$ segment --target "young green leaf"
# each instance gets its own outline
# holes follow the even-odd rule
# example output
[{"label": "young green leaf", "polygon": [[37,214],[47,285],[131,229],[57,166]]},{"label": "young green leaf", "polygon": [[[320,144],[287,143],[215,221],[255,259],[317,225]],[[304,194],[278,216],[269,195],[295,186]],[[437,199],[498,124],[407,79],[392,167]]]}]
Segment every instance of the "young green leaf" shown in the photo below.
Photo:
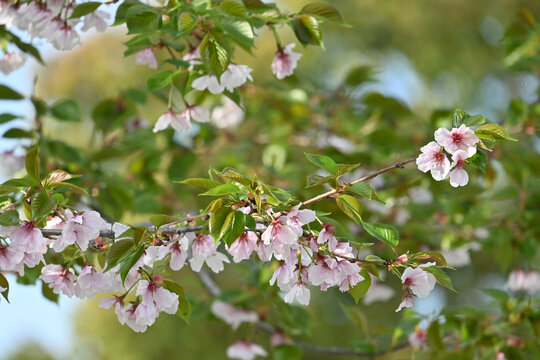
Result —
[{"label": "young green leaf", "polygon": [[237,186],[231,183],[227,183],[229,184],[221,184],[203,193],[199,194],[199,196],[219,196],[231,194],[240,193],[241,189]]},{"label": "young green leaf", "polygon": [[353,196],[344,194],[336,198],[336,202],[338,206],[343,212],[357,223],[359,223],[363,220],[361,220],[362,205],[360,201]]},{"label": "young green leaf", "polygon": [[318,155],[306,153],[304,153],[307,159],[314,165],[327,171],[332,175],[337,175],[337,164],[330,158],[326,156],[322,155]]},{"label": "young green leaf", "polygon": [[46,215],[53,209],[56,204],[53,198],[50,197],[46,191],[42,190],[38,190],[33,196],[31,202],[32,216],[33,220],[45,215]]},{"label": "young green leaf", "polygon": [[426,267],[422,268],[423,270],[428,272],[434,275],[437,282],[438,283],[443,286],[456,293],[458,293],[457,292],[453,286],[450,278],[445,272],[438,268],[434,266],[429,266],[431,267]]},{"label": "young green leaf", "polygon": [[73,100],[63,100],[56,103],[50,109],[51,113],[56,119],[64,121],[79,121],[81,116],[78,104]]},{"label": "young green leaf", "polygon": [[101,4],[100,2],[88,2],[77,5],[74,9],[70,17],[71,19],[75,18],[79,18],[95,11]]},{"label": "young green leaf", "polygon": [[485,124],[478,127],[474,130],[477,136],[483,135],[487,135],[492,137],[495,139],[503,139],[513,141],[518,141],[517,139],[513,138],[507,134],[507,132],[500,126],[496,124],[490,124],[492,123],[488,124]]},{"label": "young green leaf", "polygon": [[115,267],[123,256],[133,249],[134,245],[135,245],[132,239],[123,239],[117,241],[113,243],[109,250],[107,257],[107,266],[105,272],[110,270]]},{"label": "young green leaf", "polygon": [[148,91],[157,91],[171,84],[172,79],[174,72],[170,70],[165,70],[152,75],[147,78],[147,87]]},{"label": "young green leaf", "polygon": [[19,218],[19,214],[17,210],[8,210],[1,213],[0,214],[0,225],[3,226],[17,226],[20,222]]},{"label": "young green leaf", "polygon": [[35,181],[35,184],[40,184],[41,181],[39,173],[38,153],[38,149],[36,146],[27,152],[25,159],[25,165],[28,175],[31,179]]},{"label": "young green leaf", "polygon": [[208,179],[204,178],[191,178],[180,181],[174,181],[183,184],[187,184],[196,186],[201,187],[207,189],[211,189],[216,187],[222,185],[222,184],[213,180]]},{"label": "young green leaf", "polygon": [[396,229],[392,226],[386,224],[374,223],[369,223],[362,220],[362,224],[365,230],[372,236],[376,238],[392,248],[396,247],[399,243],[399,235]]},{"label": "young green leaf", "polygon": [[352,295],[354,299],[357,305],[359,301],[361,297],[362,297],[366,294],[369,289],[371,285],[371,277],[365,270],[361,270],[360,274],[364,279],[349,290],[350,294]]}]

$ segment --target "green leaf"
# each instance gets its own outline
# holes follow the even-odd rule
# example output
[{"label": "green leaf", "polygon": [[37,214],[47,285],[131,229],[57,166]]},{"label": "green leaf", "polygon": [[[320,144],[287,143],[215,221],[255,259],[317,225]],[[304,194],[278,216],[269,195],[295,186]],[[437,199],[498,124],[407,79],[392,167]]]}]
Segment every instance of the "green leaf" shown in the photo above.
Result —
[{"label": "green leaf", "polygon": [[282,189],[265,184],[261,184],[265,194],[266,194],[270,197],[266,200],[268,201],[272,199],[281,204],[283,204],[288,203],[291,199],[292,197],[290,193]]},{"label": "green leaf", "polygon": [[173,74],[171,78],[171,81],[173,85],[181,94],[185,95],[189,89],[190,79],[190,71],[179,70]]},{"label": "green leaf", "polygon": [[466,163],[471,164],[471,165],[476,167],[485,173],[486,169],[486,166],[487,158],[484,152],[478,149],[476,153],[470,158],[466,159]]},{"label": "green leaf", "polygon": [[306,153],[304,153],[306,157],[310,162],[318,167],[323,169],[327,171],[332,175],[337,175],[337,166],[335,162],[330,158],[326,156],[322,155],[318,155]]},{"label": "green leaf", "polygon": [[239,16],[243,16],[247,14],[247,10],[244,4],[241,0],[225,0],[220,4],[220,8],[224,11],[232,15]]},{"label": "green leaf", "polygon": [[222,229],[227,218],[232,211],[230,208],[225,207],[217,210],[211,214],[209,221],[209,230],[212,236],[214,237],[215,241],[218,241],[220,237]]},{"label": "green leaf", "polygon": [[345,85],[352,87],[356,87],[364,83],[369,82],[375,80],[373,69],[369,66],[361,65],[363,66],[358,66],[352,69],[348,74],[345,80]]},{"label": "green leaf", "polygon": [[436,279],[437,283],[438,283],[443,286],[456,293],[457,293],[452,284],[452,282],[450,278],[445,272],[438,268],[434,266],[429,266],[431,267],[423,267],[422,270],[426,271],[434,275]]},{"label": "green leaf", "polygon": [[360,182],[354,184],[346,189],[347,191],[352,193],[358,195],[362,196],[368,199],[371,199],[372,197],[373,190],[371,186],[368,182]]},{"label": "green leaf", "polygon": [[512,141],[518,141],[517,139],[513,138],[507,134],[507,132],[500,126],[496,124],[485,124],[480,126],[474,130],[477,136],[483,135],[487,135],[491,136],[495,139],[504,139]]},{"label": "green leaf", "polygon": [[227,183],[229,184],[221,184],[203,193],[199,194],[199,196],[219,196],[237,193],[240,193],[241,191],[239,187],[231,183]]},{"label": "green leaf", "polygon": [[81,116],[79,108],[78,103],[73,100],[63,100],[56,103],[52,106],[50,110],[52,115],[59,120],[70,121],[79,121]]},{"label": "green leaf", "polygon": [[58,303],[59,298],[59,294],[54,293],[52,289],[48,286],[48,284],[42,281],[42,285],[41,289],[42,291],[42,295],[48,300],[54,303]]},{"label": "green leaf", "polygon": [[486,121],[485,117],[484,117],[481,115],[474,115],[464,120],[463,122],[467,127],[471,127],[481,125],[485,123]]},{"label": "green leaf", "polygon": [[439,324],[438,321],[434,321],[429,327],[427,331],[426,338],[426,342],[430,349],[434,349],[436,351],[440,351],[444,352],[444,345],[441,334],[441,329]]},{"label": "green leaf", "polygon": [[340,196],[336,198],[336,202],[338,206],[343,212],[357,223],[359,223],[363,220],[361,220],[362,205],[360,201],[354,197],[349,195],[340,195]]},{"label": "green leaf", "polygon": [[293,21],[293,27],[295,34],[300,42],[304,44],[309,44],[318,45],[323,47],[322,34],[319,23],[315,17],[304,15],[299,17]]},{"label": "green leaf", "polygon": [[222,177],[228,180],[237,182],[243,185],[247,186],[251,186],[252,184],[251,180],[234,169],[232,168],[226,168],[221,173]]},{"label": "green leaf", "polygon": [[12,128],[8,130],[1,137],[8,138],[18,139],[23,138],[33,138],[33,132],[17,128]]},{"label": "green leaf", "polygon": [[166,215],[157,214],[155,215],[151,215],[149,218],[150,222],[156,227],[156,229],[166,224],[168,224],[177,220],[177,218]]},{"label": "green leaf", "polygon": [[178,27],[180,31],[184,34],[188,34],[193,30],[194,30],[197,23],[197,18],[191,12],[187,11],[185,11],[180,14],[178,18]]},{"label": "green leaf", "polygon": [[358,163],[354,164],[337,164],[336,171],[336,176],[339,177],[357,168],[361,165],[361,163]]},{"label": "green leaf", "polygon": [[482,292],[491,297],[499,301],[505,302],[506,301],[510,298],[508,294],[505,292],[501,290],[495,289],[480,289]]},{"label": "green leaf", "polygon": [[364,279],[352,288],[350,288],[349,292],[353,297],[355,301],[357,305],[359,301],[361,297],[362,297],[366,294],[369,289],[371,285],[371,277],[365,270],[361,270],[360,274]]},{"label": "green leaf", "polygon": [[252,216],[248,215],[245,215],[245,223],[246,227],[247,227],[251,230],[255,231],[256,229],[256,223]]},{"label": "green leaf", "polygon": [[110,270],[116,266],[119,262],[121,258],[131,250],[133,249],[134,245],[133,239],[123,239],[113,243],[108,252],[107,259],[107,266],[105,272]]},{"label": "green leaf", "polygon": [[48,214],[53,209],[56,204],[53,198],[48,195],[46,191],[42,190],[38,190],[33,196],[31,204],[32,214],[32,218],[35,219]]},{"label": "green leaf", "polygon": [[410,257],[410,261],[414,261],[422,264],[424,263],[435,262],[437,266],[450,268],[446,260],[442,254],[438,252],[430,251],[428,252],[423,252],[417,253]]},{"label": "green leaf", "polygon": [[35,58],[42,64],[44,65],[44,63],[39,51],[38,51],[36,47],[29,43],[23,41],[18,37],[15,34],[11,33],[11,41],[22,51],[31,55]]},{"label": "green leaf", "polygon": [[191,306],[186,297],[184,289],[178,284],[172,281],[168,280],[163,280],[163,287],[168,290],[178,295],[179,301],[178,312],[177,310],[176,315],[180,317],[189,325],[189,319],[191,315]]},{"label": "green leaf", "polygon": [[9,283],[5,277],[1,272],[0,274],[0,287],[6,288],[6,290],[1,293],[4,298],[9,302],[8,296],[9,294]]},{"label": "green leaf", "polygon": [[145,33],[150,33],[156,31],[159,27],[161,19],[161,15],[155,8],[145,5],[135,5],[128,8],[126,15],[126,22],[128,29],[128,34]]},{"label": "green leaf", "polygon": [[16,91],[5,85],[0,84],[0,100],[19,100],[24,99],[24,96],[19,93]]},{"label": "green leaf", "polygon": [[304,14],[310,15],[337,23],[343,25],[347,25],[343,22],[343,18],[340,12],[333,6],[327,3],[315,2],[316,3],[311,3],[304,6],[300,12]]},{"label": "green leaf", "polygon": [[285,345],[280,345],[272,349],[272,360],[301,360],[303,357],[303,353],[304,353],[302,349],[293,345],[287,344],[283,344]]},{"label": "green leaf", "polygon": [[26,155],[25,158],[25,165],[27,173],[30,178],[35,181],[35,184],[39,184],[41,183],[41,179],[39,173],[39,165],[38,160],[39,162],[38,153],[38,149],[39,148],[35,147],[31,149],[30,149]]},{"label": "green leaf", "polygon": [[228,50],[229,46],[224,37],[216,32],[211,33],[207,33],[201,42],[200,49],[201,57],[204,63],[211,72],[217,76],[220,76],[227,68],[231,59],[231,55]]},{"label": "green leaf", "polygon": [[311,175],[307,176],[306,181],[307,185],[306,188],[312,187],[325,184],[330,183],[336,180],[336,177],[332,176],[328,176],[324,177],[319,175]]},{"label": "green leaf", "polygon": [[0,214],[0,225],[3,226],[15,226],[19,225],[20,220],[19,219],[19,215],[17,210],[8,210]]},{"label": "green leaf", "polygon": [[183,184],[187,184],[196,186],[208,189],[211,189],[216,187],[222,185],[222,184],[213,180],[208,179],[204,178],[191,178],[180,181],[174,181]]},{"label": "green leaf", "polygon": [[154,74],[148,77],[147,80],[147,87],[148,91],[156,91],[161,89],[171,84],[172,79],[174,72],[170,70],[166,70]]},{"label": "green leaf", "polygon": [[229,36],[240,44],[248,47],[254,47],[254,34],[251,25],[246,21],[241,21],[225,20],[220,23]]},{"label": "green leaf", "polygon": [[120,269],[120,273],[121,279],[123,284],[129,272],[132,268],[137,262],[143,254],[146,247],[142,246],[138,246],[140,247],[132,254],[127,257],[121,262]]},{"label": "green leaf", "polygon": [[[242,212],[238,211],[234,211],[229,214],[226,218],[220,233],[220,240],[224,241],[229,246],[243,234],[245,226],[245,216]],[[219,239],[214,239],[217,241]]]},{"label": "green leaf", "polygon": [[471,115],[464,111],[460,109],[456,109],[454,113],[452,124],[453,128],[459,128],[465,121],[471,117]]},{"label": "green leaf", "polygon": [[52,182],[54,183],[50,183],[46,186],[53,189],[58,189],[65,188],[77,194],[86,195],[88,195],[88,192],[84,189],[76,185],[70,183],[64,182]]},{"label": "green leaf", "polygon": [[362,224],[365,230],[372,236],[376,238],[392,248],[396,247],[399,243],[399,235],[397,231],[393,226],[385,224],[375,223],[369,223],[362,220]]},{"label": "green leaf", "polygon": [[79,18],[95,11],[95,10],[102,4],[98,2],[85,2],[87,3],[83,3],[76,6],[71,15],[70,18]]},{"label": "green leaf", "polygon": [[21,117],[13,114],[7,113],[2,113],[4,114],[0,114],[0,124],[2,124],[10,121],[16,119],[20,118]]}]

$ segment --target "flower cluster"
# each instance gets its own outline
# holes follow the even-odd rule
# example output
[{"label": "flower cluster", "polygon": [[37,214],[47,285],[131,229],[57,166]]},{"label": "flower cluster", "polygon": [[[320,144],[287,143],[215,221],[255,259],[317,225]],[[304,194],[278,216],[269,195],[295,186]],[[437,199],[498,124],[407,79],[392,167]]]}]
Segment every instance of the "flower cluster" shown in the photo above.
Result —
[{"label": "flower cluster", "polygon": [[425,268],[436,265],[431,261],[430,263],[422,264],[415,268],[407,267],[401,277],[403,286],[406,292],[396,312],[398,312],[405,307],[411,307],[414,305],[413,298],[415,296],[420,298],[428,296],[433,289],[436,283],[436,279],[434,275],[424,270]]},{"label": "flower cluster", "polygon": [[[444,180],[450,177],[450,183],[453,187],[464,186],[468,183],[469,178],[467,172],[463,169],[466,163],[465,160],[473,156],[476,152],[479,139],[473,130],[463,124],[458,128],[454,128],[450,131],[444,128],[440,128],[435,131],[435,141],[429,143],[421,148],[421,153],[416,160],[417,168],[425,173],[430,171],[433,178],[438,181]],[[452,162],[448,159],[450,154]]]},{"label": "flower cluster", "polygon": [[59,0],[50,0],[46,2],[37,1],[18,3],[14,3],[2,0],[0,3],[0,25],[4,25],[8,28],[14,26],[22,30],[26,30],[33,38],[42,38],[47,40],[58,50],[70,50],[80,43],[80,36],[75,27],[82,22],[82,32],[94,28],[102,33],[108,26],[107,21],[110,16],[107,12],[97,10],[89,14],[85,15],[83,21],[79,18],[70,18],[74,8],[72,5],[67,6],[65,1]]},{"label": "flower cluster", "polygon": [[527,271],[519,269],[510,273],[506,286],[509,289],[513,291],[519,291],[523,290],[532,295],[540,291],[540,272],[529,270],[531,271]]}]

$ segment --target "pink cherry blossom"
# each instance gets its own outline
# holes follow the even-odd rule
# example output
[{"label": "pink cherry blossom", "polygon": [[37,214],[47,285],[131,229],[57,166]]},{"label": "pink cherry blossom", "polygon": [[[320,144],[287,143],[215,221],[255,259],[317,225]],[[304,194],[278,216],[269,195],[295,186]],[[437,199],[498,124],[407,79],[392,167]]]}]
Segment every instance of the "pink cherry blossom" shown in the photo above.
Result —
[{"label": "pink cherry blossom", "polygon": [[314,211],[308,209],[300,210],[299,211],[299,207],[303,204],[300,203],[289,210],[287,214],[287,225],[294,231],[297,236],[302,236],[303,233],[302,226],[310,223],[315,221],[316,215]]},{"label": "pink cherry blossom", "polygon": [[225,72],[221,75],[220,82],[228,91],[234,91],[234,88],[238,87],[244,84],[248,79],[252,81],[253,79],[250,74],[252,70],[249,66],[245,65],[230,64]]},{"label": "pink cherry blossom", "polygon": [[64,24],[52,42],[53,46],[58,50],[72,50],[75,46],[80,44],[80,37],[76,30],[68,24]]},{"label": "pink cherry blossom", "polygon": [[156,57],[152,49],[151,48],[147,48],[140,51],[136,54],[136,63],[142,65],[146,65],[152,69],[157,69],[158,65]]},{"label": "pink cherry blossom", "polygon": [[286,344],[292,344],[292,340],[286,335],[279,331],[274,331],[271,336],[270,341],[272,347],[275,347]]},{"label": "pink cherry blossom", "polygon": [[169,265],[171,269],[176,271],[181,269],[185,264],[188,254],[188,238],[184,235],[179,241],[175,241],[178,237],[177,233],[171,236],[171,242],[167,246],[169,252],[170,252],[171,256]]},{"label": "pink cherry blossom", "polygon": [[211,120],[213,124],[217,127],[221,129],[229,128],[233,128],[240,124],[244,119],[245,115],[244,110],[233,101],[227,97],[223,97],[222,101],[222,105],[214,108],[211,116]]},{"label": "pink cherry blossom", "polygon": [[438,129],[435,133],[435,139],[439,145],[443,146],[448,153],[453,154],[459,150],[465,151],[469,157],[476,153],[476,144],[480,141],[473,130],[469,128],[463,123],[459,128],[453,128],[450,132],[445,128]]},{"label": "pink cherry blossom", "polygon": [[146,280],[141,280],[138,285],[136,295],[142,296],[143,304],[155,306],[157,311],[159,312],[163,311],[170,314],[174,314],[178,311],[179,300],[178,295],[158,286],[157,282],[150,282]]},{"label": "pink cherry blossom", "polygon": [[229,254],[233,255],[233,262],[237,263],[245,259],[249,259],[250,256],[253,251],[257,251],[258,247],[258,238],[256,234],[251,231],[247,231],[242,234],[239,238],[232,243],[228,250]]},{"label": "pink cherry blossom", "polygon": [[63,251],[68,246],[76,243],[84,252],[88,247],[89,242],[99,237],[100,229],[106,229],[109,225],[101,218],[100,214],[95,211],[87,211],[82,214],[74,214],[67,208],[65,215],[67,219],[66,224],[62,231],[62,235],[53,243],[53,247],[56,252]]},{"label": "pink cherry blossom", "polygon": [[110,14],[104,11],[98,10],[90,13],[84,16],[84,25],[81,30],[83,31],[87,31],[92,28],[95,28],[98,32],[102,32],[106,30],[108,26],[107,21],[110,18]]},{"label": "pink cherry blossom", "polygon": [[518,291],[523,290],[527,292],[532,295],[539,291],[540,291],[540,273],[535,271],[527,271],[519,269],[518,270],[512,271],[509,276],[507,282],[505,286],[512,291]]},{"label": "pink cherry blossom", "polygon": [[170,108],[166,113],[161,116],[160,117],[154,126],[153,131],[155,133],[162,130],[166,129],[170,124],[176,131],[183,131],[187,130],[191,128],[191,124],[188,115],[185,111],[179,114],[175,112]]},{"label": "pink cherry blossom", "polygon": [[332,252],[337,249],[336,248],[338,244],[338,240],[335,238],[333,234],[334,228],[332,224],[328,224],[324,225],[323,223],[323,228],[320,232],[317,238],[317,243],[319,244],[323,244],[328,243],[328,250]]},{"label": "pink cherry blossom", "polygon": [[265,245],[272,245],[272,250],[276,259],[281,260],[285,258],[290,254],[291,248],[297,246],[298,235],[288,226],[286,217],[280,217],[280,219],[275,219],[272,223],[264,232],[261,237],[262,240]]},{"label": "pink cherry blossom", "polygon": [[296,267],[295,264],[289,264],[285,262],[281,262],[280,266],[275,270],[269,282],[271,286],[277,282],[278,287],[283,291],[288,291],[291,287],[291,282],[294,282],[295,276],[294,271]]},{"label": "pink cherry blossom", "polygon": [[211,268],[213,272],[218,273],[224,269],[224,263],[230,263],[230,261],[225,254],[218,252],[213,237],[206,235],[199,235],[194,240],[192,246],[192,257],[190,260],[190,265],[193,271],[199,272],[204,262]]},{"label": "pink cherry blossom", "polygon": [[227,355],[230,359],[247,360],[252,360],[259,356],[266,357],[267,353],[262,347],[256,344],[244,341],[241,340],[230,346],[227,350]]},{"label": "pink cherry blossom", "polygon": [[7,271],[13,270],[22,260],[24,256],[24,250],[17,246],[11,245],[0,245],[0,269]]},{"label": "pink cherry blossom", "polygon": [[320,255],[315,259],[315,263],[308,268],[308,272],[310,283],[316,286],[321,286],[321,284],[325,288],[337,285],[340,281],[340,270],[337,266],[337,262],[334,258],[327,256]]},{"label": "pink cherry blossom", "polygon": [[19,247],[26,252],[30,253],[34,252],[38,252],[42,254],[47,251],[47,246],[48,240],[44,238],[41,232],[38,228],[35,228],[35,224],[32,220],[27,222],[23,222],[21,226],[17,227],[12,227],[10,237],[13,244]]},{"label": "pink cherry blossom", "polygon": [[464,159],[468,158],[468,154],[462,150],[456,150],[452,156],[453,161],[451,166],[454,169],[450,171],[450,182],[451,186],[455,187],[464,186],[468,183],[469,177],[467,172],[463,168],[465,164]]},{"label": "pink cherry blossom", "polygon": [[423,268],[433,266],[436,264],[434,263],[428,263],[419,266],[415,268],[410,267],[406,268],[401,277],[403,285],[407,287],[411,290],[413,294],[420,298],[425,297],[432,291],[436,283],[434,275],[422,269]]},{"label": "pink cherry blossom", "polygon": [[72,268],[65,268],[60,265],[56,265],[50,264],[43,267],[42,269],[40,278],[41,278],[43,282],[48,283],[50,288],[52,289],[54,293],[58,294],[62,293],[71,298],[75,294],[74,281],[76,280],[76,276]]},{"label": "pink cherry blossom", "polygon": [[350,262],[346,260],[342,260],[337,262],[337,269],[339,270],[340,278],[340,283],[339,290],[343,292],[348,291],[355,286],[360,282],[364,280],[364,277],[360,275],[361,268],[355,263]]},{"label": "pink cherry blossom", "polygon": [[292,287],[290,291],[285,295],[284,300],[287,303],[293,303],[295,299],[299,303],[303,305],[309,305],[310,299],[310,292],[308,286],[303,282],[296,282]]},{"label": "pink cherry blossom", "polygon": [[417,165],[419,170],[425,173],[431,171],[432,176],[435,180],[440,181],[447,177],[451,167],[450,162],[445,154],[444,155],[443,149],[440,145],[435,142],[431,142],[421,148],[421,153],[416,160]]},{"label": "pink cherry blossom", "polygon": [[83,267],[77,279],[74,290],[77,297],[84,298],[92,299],[99,293],[103,293],[109,291],[110,287],[110,281],[109,276],[103,273],[104,272],[97,271],[93,265],[87,265]]},{"label": "pink cherry blossom", "polygon": [[396,312],[398,312],[402,310],[402,308],[409,308],[413,307],[414,303],[412,294],[411,293],[407,291],[402,299],[402,301],[396,310]]},{"label": "pink cherry blossom", "polygon": [[210,114],[209,110],[200,106],[196,106],[194,105],[192,106],[187,106],[185,110],[182,112],[180,116],[182,116],[187,119],[189,125],[190,126],[185,129],[187,130],[192,127],[191,126],[191,122],[189,121],[193,120],[201,123],[205,123],[210,121]]},{"label": "pink cherry blossom", "polygon": [[149,246],[147,249],[146,247],[143,257],[142,256],[144,266],[153,267],[154,263],[157,261],[164,259],[167,254],[169,253],[169,249],[165,246]]},{"label": "pink cherry blossom", "polygon": [[272,71],[276,76],[280,80],[288,76],[292,75],[294,70],[297,66],[297,62],[303,55],[292,51],[296,44],[292,43],[283,48],[279,49],[275,56],[271,66]]},{"label": "pink cherry blossom", "polygon": [[212,303],[211,308],[212,313],[218,318],[222,320],[231,326],[233,330],[236,330],[241,324],[245,322],[250,323],[256,323],[259,319],[259,318],[256,312],[251,311],[239,308],[225,302],[217,300]]},{"label": "pink cherry blossom", "polygon": [[426,348],[426,338],[427,332],[426,330],[422,330],[419,326],[417,326],[414,331],[414,332],[409,335],[408,339],[411,346],[418,348]]},{"label": "pink cherry blossom", "polygon": [[138,304],[132,303],[129,304],[122,309],[122,311],[118,317],[120,323],[128,325],[133,331],[138,332],[142,332],[146,331],[147,327],[153,325],[156,319],[159,314],[156,308],[153,304],[148,304],[143,302]]}]

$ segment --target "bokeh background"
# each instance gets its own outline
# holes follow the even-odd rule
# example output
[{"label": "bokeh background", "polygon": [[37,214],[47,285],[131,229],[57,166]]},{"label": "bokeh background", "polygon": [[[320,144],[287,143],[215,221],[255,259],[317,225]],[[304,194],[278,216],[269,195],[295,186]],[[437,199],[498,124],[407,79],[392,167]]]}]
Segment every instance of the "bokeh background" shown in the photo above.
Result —
[{"label": "bokeh background", "polygon": [[[479,288],[503,288],[509,271],[517,267],[534,268],[539,235],[537,206],[540,201],[538,118],[521,110],[538,103],[539,72],[510,69],[503,39],[508,28],[518,21],[524,9],[540,18],[540,3],[536,0],[456,0],[450,1],[344,0],[334,2],[352,28],[344,28],[331,24],[324,24],[325,52],[318,47],[296,48],[304,54],[295,76],[278,83],[269,70],[276,49],[271,33],[262,33],[253,56],[238,50],[234,61],[252,66],[255,81],[242,89],[246,112],[244,121],[231,127],[223,123],[196,125],[187,134],[168,131],[154,135],[150,128],[167,107],[160,98],[140,93],[151,70],[135,64],[134,57],[124,58],[125,28],[112,28],[104,34],[88,34],[76,50],[60,54],[44,43],[39,46],[48,64],[46,69],[31,61],[13,74],[0,77],[0,81],[27,95],[32,93],[49,103],[65,98],[76,98],[85,116],[81,122],[65,123],[46,118],[42,130],[47,139],[41,151],[48,160],[47,167],[85,174],[81,181],[96,196],[91,205],[112,218],[130,223],[144,222],[148,213],[175,213],[203,209],[206,201],[194,195],[191,188],[171,182],[189,177],[204,176],[210,166],[219,169],[229,166],[289,190],[302,200],[323,191],[323,187],[305,190],[305,177],[317,171],[304,160],[303,151],[325,154],[343,163],[363,162],[353,177],[414,156],[439,126],[450,127],[450,115],[456,107],[506,125],[519,143],[504,144],[491,154],[486,174],[473,169],[469,186],[453,190],[448,183],[437,183],[411,166],[373,181],[386,205],[370,202],[364,205],[368,219],[395,224],[400,229],[403,249],[442,249],[456,258],[458,270],[450,273],[459,295],[438,288],[427,298],[416,302],[415,311],[429,317],[442,310],[467,305],[480,307],[488,301]],[[194,307],[191,326],[172,316],[164,315],[145,334],[137,334],[119,324],[112,312],[97,308],[97,301],[81,302],[62,297],[58,305],[41,297],[41,285],[16,285],[10,290],[11,304],[0,303],[0,346],[3,359],[223,359],[226,347],[241,336],[253,336],[267,346],[267,336],[246,328],[234,333],[207,311],[212,298],[186,268],[174,276],[186,289]],[[397,325],[411,329],[420,317],[393,313],[401,297],[398,280],[388,277],[387,285],[397,291],[389,301],[355,305],[349,294],[312,290],[312,307],[287,310],[287,325],[296,336],[325,344],[369,348],[373,337],[390,338]],[[224,290],[248,281],[242,290],[250,292],[268,279],[269,271],[249,263],[229,268],[215,279]],[[0,151],[15,151],[2,159],[2,181],[17,172],[25,141],[0,138]],[[0,125],[0,134],[12,127],[32,128],[33,108],[30,102],[2,102],[1,110],[17,113],[30,120]],[[112,126],[100,125],[96,105],[101,105]],[[299,10],[306,1],[279,1],[286,9]],[[291,30],[279,29],[284,44],[295,40]],[[329,201],[317,205],[319,210],[334,211],[335,206]],[[206,106],[220,106],[219,98],[203,98]],[[409,358],[407,349],[388,358]],[[324,355],[306,354],[305,359],[329,359]],[[349,226],[354,236],[364,236],[357,227]],[[374,247],[374,253],[385,254],[386,249]],[[131,130],[134,119],[143,128]],[[271,320],[272,310],[263,310]]]}]

